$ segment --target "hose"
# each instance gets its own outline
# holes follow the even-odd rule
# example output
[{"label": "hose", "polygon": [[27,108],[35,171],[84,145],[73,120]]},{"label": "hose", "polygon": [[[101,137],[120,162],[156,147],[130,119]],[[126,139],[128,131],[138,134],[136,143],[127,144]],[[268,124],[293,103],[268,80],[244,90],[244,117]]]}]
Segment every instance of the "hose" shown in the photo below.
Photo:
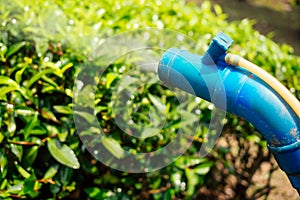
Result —
[{"label": "hose", "polygon": [[290,91],[275,78],[264,70],[258,66],[245,59],[238,55],[237,55],[229,53],[225,55],[225,62],[228,64],[241,67],[249,71],[257,76],[261,79],[279,94],[285,102],[286,102],[299,118],[300,118],[300,104],[297,98],[290,93]]}]

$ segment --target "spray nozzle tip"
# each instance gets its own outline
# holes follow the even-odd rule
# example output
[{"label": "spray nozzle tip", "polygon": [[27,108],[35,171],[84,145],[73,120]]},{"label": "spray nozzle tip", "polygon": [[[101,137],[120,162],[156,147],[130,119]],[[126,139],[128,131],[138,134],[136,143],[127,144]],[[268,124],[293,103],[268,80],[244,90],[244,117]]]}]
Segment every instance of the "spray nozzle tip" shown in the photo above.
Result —
[{"label": "spray nozzle tip", "polygon": [[219,32],[213,39],[207,51],[203,57],[203,62],[206,64],[212,64],[216,63],[220,56],[221,56],[226,53],[226,52],[231,45],[232,45],[233,41],[229,36],[222,32]]},{"label": "spray nozzle tip", "polygon": [[219,46],[218,47],[218,48],[222,48],[225,51],[227,51],[230,46],[232,45],[233,41],[229,36],[222,32],[219,32],[213,39],[213,41],[211,45],[215,42],[215,45]]}]

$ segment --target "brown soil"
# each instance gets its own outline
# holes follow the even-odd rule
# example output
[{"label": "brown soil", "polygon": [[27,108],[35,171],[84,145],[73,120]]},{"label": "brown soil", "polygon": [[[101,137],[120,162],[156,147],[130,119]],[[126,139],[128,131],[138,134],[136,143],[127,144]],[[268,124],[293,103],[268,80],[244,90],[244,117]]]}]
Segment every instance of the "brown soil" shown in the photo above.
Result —
[{"label": "brown soil", "polygon": [[270,200],[288,199],[291,200],[299,200],[300,198],[299,196],[298,198],[298,192],[297,194],[296,190],[292,189],[292,187],[287,177],[281,170],[278,170],[272,175],[271,184],[275,187],[270,194],[269,199]]},{"label": "brown soil", "polygon": [[[267,199],[270,200],[300,200],[300,198],[298,195],[297,191],[293,188],[286,175],[282,170],[278,169],[272,174],[271,181],[271,186],[275,187],[271,191]],[[258,172],[254,178],[254,180],[257,185],[264,184],[265,181],[266,183],[267,178],[268,170],[271,166],[267,166],[271,163],[263,163],[261,167],[263,169],[259,172]],[[263,198],[261,198],[257,200],[263,200]]]}]

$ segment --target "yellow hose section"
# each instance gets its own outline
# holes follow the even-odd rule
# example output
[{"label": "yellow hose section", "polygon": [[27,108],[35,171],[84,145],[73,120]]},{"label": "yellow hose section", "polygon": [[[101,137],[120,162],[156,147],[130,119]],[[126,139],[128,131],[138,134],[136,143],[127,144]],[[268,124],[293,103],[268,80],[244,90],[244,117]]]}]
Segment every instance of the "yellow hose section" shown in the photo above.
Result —
[{"label": "yellow hose section", "polygon": [[230,64],[234,66],[238,66],[243,68],[246,69],[260,78],[267,84],[277,92],[286,102],[289,105],[299,118],[300,118],[300,104],[296,97],[291,94],[290,91],[275,78],[267,72],[258,66],[239,56],[234,54],[229,53],[225,56],[225,60],[227,64]]}]

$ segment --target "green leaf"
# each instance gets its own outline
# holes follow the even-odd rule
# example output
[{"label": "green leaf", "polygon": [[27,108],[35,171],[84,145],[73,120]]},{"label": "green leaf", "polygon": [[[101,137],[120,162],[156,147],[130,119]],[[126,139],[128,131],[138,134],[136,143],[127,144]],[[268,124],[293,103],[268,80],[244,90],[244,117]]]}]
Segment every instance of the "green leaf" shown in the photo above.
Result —
[{"label": "green leaf", "polygon": [[126,75],[123,77],[122,78],[119,85],[120,87],[119,86],[118,90],[129,89],[131,88],[130,85],[138,81],[140,81],[136,78],[128,75]]},{"label": "green leaf", "polygon": [[63,166],[61,166],[57,176],[59,181],[61,182],[63,186],[66,186],[70,184],[68,183],[70,183],[74,173],[74,170],[71,168]]},{"label": "green leaf", "polygon": [[0,180],[6,177],[7,172],[7,168],[8,166],[7,167],[8,161],[6,156],[1,150],[0,152]]},{"label": "green leaf", "polygon": [[47,69],[42,71],[41,71],[33,76],[28,82],[26,85],[26,88],[30,88],[32,85],[34,83],[40,79],[45,75],[48,74],[53,73],[57,70],[55,69]]},{"label": "green leaf", "polygon": [[55,166],[52,166],[48,169],[44,175],[43,179],[45,180],[53,178],[57,173],[59,168],[59,166],[57,165],[53,165]]},{"label": "green leaf", "polygon": [[193,124],[194,123],[198,120],[199,120],[197,115],[193,113],[188,112],[184,110],[181,113],[182,118],[181,125],[182,127]]},{"label": "green leaf", "polygon": [[28,138],[27,142],[28,140],[28,142],[33,144],[37,146],[41,146],[44,145],[44,144],[40,138],[32,136],[33,137]]},{"label": "green leaf", "polygon": [[157,128],[145,127],[142,132],[141,134],[141,138],[149,138],[154,136],[158,134],[160,130],[161,129]]},{"label": "green leaf", "polygon": [[216,4],[214,6],[214,10],[217,15],[221,15],[222,13],[222,9],[220,5]]},{"label": "green leaf", "polygon": [[[49,186],[49,190],[50,190],[52,194],[58,194],[61,189],[60,185],[58,184],[52,184]],[[56,200],[54,199],[48,199],[51,200]]]},{"label": "green leaf", "polygon": [[174,199],[172,197],[174,193],[172,189],[168,189],[168,190],[164,192],[163,199]]},{"label": "green leaf", "polygon": [[10,138],[11,137],[15,134],[17,126],[16,125],[15,118],[14,120],[14,116],[12,113],[7,121],[7,129],[9,133]]},{"label": "green leaf", "polygon": [[143,187],[142,183],[138,182],[134,184],[135,188],[139,190]]},{"label": "green leaf", "polygon": [[124,153],[125,153],[123,148],[121,146],[115,139],[106,137],[107,136],[103,136],[102,138],[102,142],[105,148],[115,157],[119,159],[120,159],[124,157]]},{"label": "green leaf", "polygon": [[31,135],[43,135],[47,133],[47,130],[43,127],[39,125],[38,125],[34,127],[35,128],[31,130]]},{"label": "green leaf", "polygon": [[108,73],[106,76],[106,88],[108,89],[113,81],[118,77],[118,74],[116,73]]},{"label": "green leaf", "polygon": [[55,81],[50,78],[48,78],[45,74],[42,78],[42,80],[43,80],[48,83],[52,86],[54,86],[51,88],[56,88],[54,89],[59,90],[59,87]]},{"label": "green leaf", "polygon": [[181,182],[182,174],[178,172],[173,173],[171,175],[171,179],[170,179],[173,185],[175,185],[176,188],[180,187]]},{"label": "green leaf", "polygon": [[194,172],[199,175],[206,175],[209,171],[211,168],[213,164],[213,162],[209,162],[201,164],[193,169]]},{"label": "green leaf", "polygon": [[6,58],[10,57],[12,55],[18,51],[27,43],[23,41],[23,42],[18,43],[14,44],[8,48],[7,52],[6,53]]},{"label": "green leaf", "polygon": [[34,127],[38,125],[38,113],[36,112],[34,116],[31,118],[30,122],[27,123],[24,129],[24,138],[26,139],[30,136],[31,132],[34,128]]},{"label": "green leaf", "polygon": [[[23,183],[19,183],[14,185],[13,185],[6,190],[6,192],[16,194],[20,192],[23,188],[24,187]],[[27,177],[30,177],[30,173],[29,176]]]},{"label": "green leaf", "polygon": [[89,84],[87,85],[85,85],[82,89],[77,91],[75,97],[78,98],[74,101],[79,105],[86,107],[93,107],[95,98],[95,90],[93,85]]},{"label": "green leaf", "polygon": [[23,116],[28,116],[36,114],[36,112],[33,108],[27,107],[19,107],[14,109],[15,113],[15,114]]},{"label": "green leaf", "polygon": [[35,146],[31,147],[25,150],[24,155],[22,158],[22,162],[27,166],[31,166],[33,164],[37,157],[38,153],[39,146],[38,148],[38,146]]},{"label": "green leaf", "polygon": [[96,116],[90,113],[81,111],[75,111],[74,114],[76,114],[80,116],[85,119],[88,123],[93,124],[99,123],[98,122]]},{"label": "green leaf", "polygon": [[[2,143],[2,142],[5,137],[3,133],[1,131],[0,134],[0,143]],[[1,126],[1,122],[0,124]]]},{"label": "green leaf", "polygon": [[65,65],[61,70],[62,75],[66,70],[67,70],[72,67],[73,67],[73,63],[69,63]]},{"label": "green leaf", "polygon": [[9,86],[19,87],[18,83],[6,76],[0,76],[0,84],[11,85]]},{"label": "green leaf", "polygon": [[58,112],[64,114],[72,114],[73,111],[72,110],[69,106],[57,106],[59,105],[52,107]]},{"label": "green leaf", "polygon": [[67,130],[63,130],[58,133],[58,137],[59,141],[64,142],[65,142],[69,134],[69,131]]},{"label": "green leaf", "polygon": [[46,119],[49,119],[57,123],[60,123],[52,111],[45,107],[41,110],[41,112],[42,116]]},{"label": "green leaf", "polygon": [[59,162],[62,164],[74,169],[78,169],[80,166],[80,165],[75,154],[71,148],[65,144],[61,145],[61,144],[58,140],[54,139],[48,139],[47,142],[47,146],[49,151],[53,158],[54,158]]},{"label": "green leaf", "polygon": [[22,79],[22,75],[25,70],[27,67],[22,67],[21,69],[17,71],[15,75],[15,79],[18,84],[20,84]]},{"label": "green leaf", "polygon": [[[49,45],[48,44],[48,40],[45,38],[35,37],[34,40],[36,45],[35,45],[37,53],[43,55],[47,50]],[[34,31],[36,31],[39,29],[34,29]]]},{"label": "green leaf", "polygon": [[6,44],[5,46],[3,43],[0,43],[0,53],[1,59],[4,63],[6,60],[4,56],[6,54],[7,50]]},{"label": "green leaf", "polygon": [[23,188],[24,193],[28,195],[32,198],[37,197],[39,193],[35,190],[35,186],[37,182],[37,180],[35,175],[34,172],[31,176],[24,181],[24,190]]},{"label": "green leaf", "polygon": [[84,190],[87,195],[91,198],[95,200],[101,200],[105,198],[106,196],[100,189],[96,187],[91,187],[93,188],[85,188],[85,190]]},{"label": "green leaf", "polygon": [[70,195],[70,193],[76,189],[76,182],[74,181],[69,185],[67,185],[63,187],[65,189],[58,194],[58,199],[62,199]]},{"label": "green leaf", "polygon": [[16,157],[17,157],[19,161],[21,161],[23,154],[23,146],[15,144],[12,144],[11,142],[10,147],[11,145],[11,150]]},{"label": "green leaf", "polygon": [[153,95],[149,93],[148,96],[149,98],[153,104],[157,109],[158,110],[161,112],[164,112],[166,110],[166,106],[165,105],[161,100],[161,99],[156,96]]},{"label": "green leaf", "polygon": [[187,180],[187,196],[192,196],[195,192],[195,188],[198,183],[199,179],[198,181],[199,178],[195,173],[194,171],[188,168],[185,169],[185,173]]},{"label": "green leaf", "polygon": [[250,135],[246,137],[248,139],[246,140],[252,141],[256,143],[260,143],[261,139],[259,136],[255,135]]},{"label": "green leaf", "polygon": [[13,86],[5,86],[1,87],[1,94],[0,99],[7,101],[6,100],[6,94],[19,89],[19,87]]},{"label": "green leaf", "polygon": [[17,164],[19,163],[15,162],[15,165],[19,173],[26,179],[30,177],[32,175],[29,173],[23,168],[19,165]]},{"label": "green leaf", "polygon": [[185,156],[181,156],[180,158],[175,161],[175,165],[178,167],[182,169],[184,169],[188,167],[192,167],[197,165],[201,163],[207,162],[207,158],[194,157],[190,156],[189,157]]},{"label": "green leaf", "polygon": [[[8,85],[8,88],[4,89],[7,91],[3,91],[6,93],[14,90],[18,90],[25,98],[29,98],[28,97],[25,90],[23,89],[25,88],[20,87],[18,83],[8,77],[4,76],[0,76],[0,86],[1,84],[6,85]],[[3,96],[2,91],[0,97]]]}]

